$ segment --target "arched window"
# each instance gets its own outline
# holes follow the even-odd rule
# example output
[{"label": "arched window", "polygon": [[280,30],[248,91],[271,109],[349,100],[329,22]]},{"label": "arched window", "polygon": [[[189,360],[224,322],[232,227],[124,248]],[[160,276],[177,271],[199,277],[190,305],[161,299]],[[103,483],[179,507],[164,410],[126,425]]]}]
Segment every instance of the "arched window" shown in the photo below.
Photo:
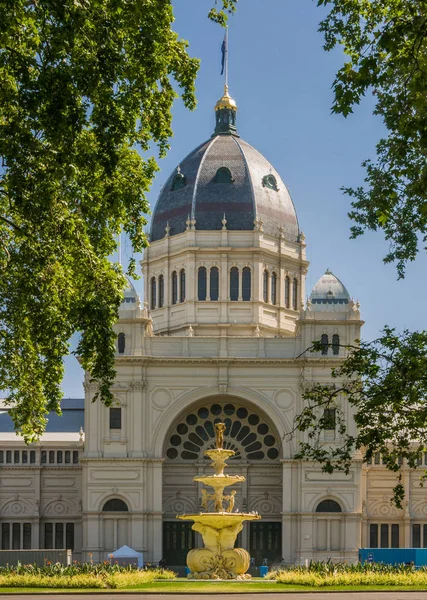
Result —
[{"label": "arched window", "polygon": [[263,276],[263,299],[265,303],[267,303],[269,298],[268,291],[269,278],[269,274],[267,270],[265,270]]},{"label": "arched window", "polygon": [[125,345],[126,337],[124,333],[122,332],[118,334],[118,352],[119,354],[123,354],[125,351]]},{"label": "arched window", "polygon": [[217,267],[212,267],[210,270],[210,300],[213,301],[218,301],[219,297],[219,271]]},{"label": "arched window", "polygon": [[177,303],[178,299],[178,280],[177,273],[175,270],[172,274],[172,287],[171,285],[172,291],[172,303],[173,305]]},{"label": "arched window", "polygon": [[220,167],[217,171],[215,177],[215,183],[222,183],[231,184],[233,181],[232,175],[230,170],[226,167]]},{"label": "arched window", "polygon": [[175,176],[172,183],[171,189],[174,191],[181,189],[186,186],[186,179],[184,175],[182,173],[178,172]]},{"label": "arched window", "polygon": [[239,296],[239,271],[237,267],[232,267],[230,271],[230,300],[233,301],[237,301]]},{"label": "arched window", "polygon": [[180,302],[184,302],[186,297],[186,281],[185,270],[181,268],[180,275]]},{"label": "arched window", "polygon": [[198,270],[198,300],[201,301],[205,301],[207,296],[207,271],[205,267],[200,267]]},{"label": "arched window", "polygon": [[290,279],[287,275],[285,278],[285,295],[284,293],[285,299],[285,306],[286,308],[290,308]]},{"label": "arched window", "polygon": [[159,296],[159,300],[158,304],[159,308],[163,307],[164,303],[164,276],[162,275],[160,275],[158,281]]},{"label": "arched window", "polygon": [[340,343],[340,339],[338,334],[333,334],[332,339],[332,347],[333,355],[339,355]]},{"label": "arched window", "polygon": [[123,500],[116,498],[108,500],[104,505],[102,511],[105,512],[128,512],[128,506]]},{"label": "arched window", "polygon": [[273,272],[271,278],[271,301],[274,306],[276,303],[276,286],[277,278],[276,273]]},{"label": "arched window", "polygon": [[152,310],[156,308],[156,279],[157,278],[153,277],[151,279],[151,298],[150,302],[151,308]]},{"label": "arched window", "polygon": [[342,510],[338,502],[334,501],[336,500],[327,499],[322,501],[317,505],[316,512],[342,512]]},{"label": "arched window", "polygon": [[322,355],[326,355],[328,354],[329,340],[328,335],[326,334],[322,334],[321,339],[321,353]]},{"label": "arched window", "polygon": [[244,267],[242,271],[242,297],[243,301],[250,301],[251,299],[251,271],[249,267]]},{"label": "arched window", "polygon": [[293,300],[292,305],[293,303],[293,310],[298,310],[298,282],[296,278],[294,278],[293,283]]}]

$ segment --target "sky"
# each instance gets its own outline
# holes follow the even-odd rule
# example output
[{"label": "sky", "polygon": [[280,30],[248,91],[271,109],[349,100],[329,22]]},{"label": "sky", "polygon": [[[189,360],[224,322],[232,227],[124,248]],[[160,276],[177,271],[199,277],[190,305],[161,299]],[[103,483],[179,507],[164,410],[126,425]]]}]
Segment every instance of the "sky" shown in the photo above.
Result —
[{"label": "sky", "polygon": [[[281,175],[293,198],[301,230],[306,234],[307,258],[310,262],[306,288],[308,293],[327,268],[342,280],[353,298],[360,300],[364,339],[375,339],[385,323],[399,330],[425,328],[423,305],[416,300],[425,296],[427,286],[423,275],[427,266],[425,253],[407,267],[405,280],[398,281],[395,266],[382,263],[389,246],[381,233],[368,233],[355,240],[349,239],[351,223],[347,215],[351,200],[339,188],[362,185],[364,175],[362,160],[375,157],[375,145],[384,132],[381,121],[372,115],[373,101],[368,96],[349,118],[330,114],[333,101],[332,85],[335,74],[345,59],[340,49],[327,53],[322,49],[323,38],[317,28],[326,11],[311,0],[239,0],[236,14],[231,17],[229,25],[229,90],[238,105],[237,124],[239,134],[266,157]],[[149,194],[150,205],[154,206],[163,183],[184,157],[212,134],[214,126],[214,104],[222,96],[221,51],[224,30],[208,20],[207,13],[215,0],[174,0],[175,31],[189,42],[189,53],[202,61],[196,84],[197,109],[190,113],[178,99],[173,110],[173,136],[167,157],[160,161],[160,170]],[[83,397],[83,373],[75,357],[66,357],[63,387],[65,397]],[[122,253],[124,262],[131,254],[131,248],[123,242]],[[142,292],[143,280],[134,283],[138,291]]]}]

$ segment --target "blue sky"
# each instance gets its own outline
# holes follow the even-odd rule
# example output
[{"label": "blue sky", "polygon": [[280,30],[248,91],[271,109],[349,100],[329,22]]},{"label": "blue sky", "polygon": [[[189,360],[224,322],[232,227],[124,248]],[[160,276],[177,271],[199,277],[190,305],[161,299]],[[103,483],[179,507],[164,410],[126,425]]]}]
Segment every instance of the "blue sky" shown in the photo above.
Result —
[{"label": "blue sky", "polygon": [[[382,122],[372,115],[373,101],[368,97],[348,119],[330,113],[333,97],[331,87],[335,73],[342,64],[343,56],[339,49],[327,54],[322,47],[322,35],[316,30],[324,12],[311,0],[240,0],[237,12],[230,20],[229,39],[229,88],[238,105],[237,127],[241,137],[263,153],[279,172],[292,194],[301,227],[306,236],[308,259],[311,263],[307,280],[308,293],[327,267],[343,281],[352,296],[360,301],[362,317],[366,322],[363,331],[364,338],[373,339],[385,323],[400,329],[424,329],[423,308],[416,300],[426,294],[426,284],[423,278],[427,264],[425,253],[408,266],[405,281],[398,281],[395,267],[381,262],[389,247],[380,233],[369,233],[356,240],[349,240],[350,221],[347,216],[351,200],[340,191],[340,186],[356,186],[363,182],[362,160],[374,156],[376,142],[383,133]],[[149,196],[152,208],[166,178],[187,153],[212,134],[214,123],[214,104],[222,94],[223,80],[220,75],[221,45],[224,33],[222,29],[207,19],[207,13],[214,0],[175,0],[175,30],[189,42],[189,53],[202,59],[196,86],[198,105],[194,112],[187,111],[179,99],[175,105],[171,148],[166,158],[160,161],[161,167]],[[66,374],[63,386],[65,396],[82,396],[82,372],[75,358],[71,356],[66,359]],[[130,254],[130,248],[124,243],[123,259]],[[143,284],[141,280],[135,283],[140,292]]]}]

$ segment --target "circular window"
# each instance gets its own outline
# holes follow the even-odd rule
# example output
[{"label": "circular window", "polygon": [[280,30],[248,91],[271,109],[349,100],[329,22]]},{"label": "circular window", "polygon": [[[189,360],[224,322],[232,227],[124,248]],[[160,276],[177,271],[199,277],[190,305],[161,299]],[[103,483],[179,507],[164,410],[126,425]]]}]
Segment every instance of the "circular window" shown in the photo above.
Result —
[{"label": "circular window", "polygon": [[184,420],[179,422],[169,438],[169,446],[166,451],[167,460],[182,460],[186,461],[211,460],[204,455],[205,450],[215,447],[216,439],[214,424],[220,422],[224,422],[226,427],[224,434],[224,448],[233,450],[235,454],[231,460],[240,460],[244,459],[252,461],[267,460],[277,460],[280,455],[277,440],[267,424],[256,413],[250,413],[246,407],[228,403],[216,403],[209,406],[205,406],[187,415]]}]

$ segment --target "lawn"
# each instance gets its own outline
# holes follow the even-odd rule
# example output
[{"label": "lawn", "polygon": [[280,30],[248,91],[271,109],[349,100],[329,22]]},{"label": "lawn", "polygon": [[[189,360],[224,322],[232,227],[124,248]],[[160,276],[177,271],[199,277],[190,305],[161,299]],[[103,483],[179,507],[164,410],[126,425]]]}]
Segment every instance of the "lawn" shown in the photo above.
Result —
[{"label": "lawn", "polygon": [[[147,583],[132,587],[117,589],[73,589],[73,594],[82,593],[100,593],[105,592],[111,595],[125,591],[129,593],[170,593],[186,595],[190,593],[217,593],[222,594],[245,593],[282,593],[302,591],[318,592],[331,591],[406,591],[427,591],[426,586],[337,586],[320,587],[314,588],[310,586],[282,584],[270,581],[253,580],[252,582],[198,581],[174,580],[176,581],[162,581]],[[38,593],[54,594],[70,592],[70,589],[24,588],[1,588],[0,594],[9,593],[31,594]]]}]

